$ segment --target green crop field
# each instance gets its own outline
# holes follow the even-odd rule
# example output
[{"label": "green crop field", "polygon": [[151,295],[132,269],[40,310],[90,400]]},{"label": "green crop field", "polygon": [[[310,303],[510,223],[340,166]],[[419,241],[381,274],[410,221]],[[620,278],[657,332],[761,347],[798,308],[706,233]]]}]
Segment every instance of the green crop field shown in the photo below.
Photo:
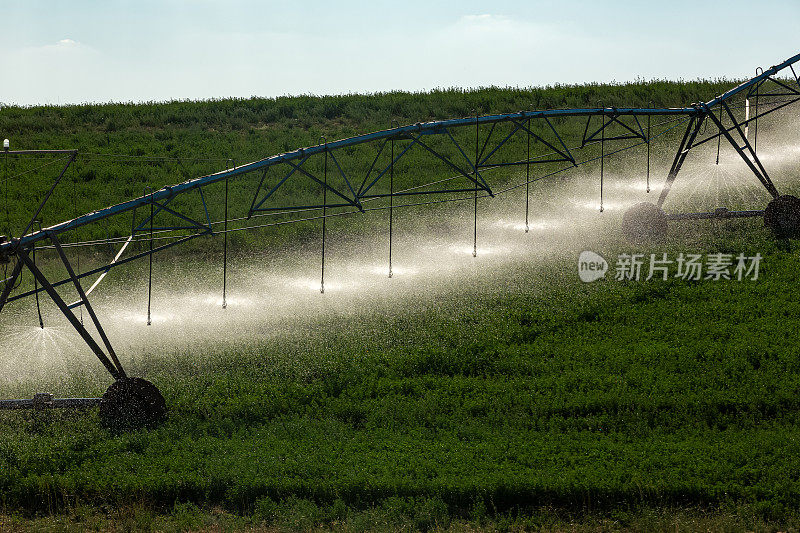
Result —
[{"label": "green crop field", "polygon": [[[776,240],[758,218],[679,225],[663,243],[639,247],[642,253],[760,253],[763,257],[758,280],[671,280],[579,282],[575,262],[584,242],[573,242],[549,253],[546,261],[509,263],[469,278],[472,282],[349,311],[302,317],[282,335],[169,351],[133,362],[132,370],[159,385],[170,407],[167,421],[152,429],[114,435],[100,427],[96,412],[0,412],[0,530],[437,530],[783,530],[800,528],[800,358],[800,303],[796,291],[799,260],[795,242]],[[172,164],[141,162],[127,167],[101,160],[77,162],[74,203],[67,198],[47,215],[55,221],[162,185],[223,168],[227,157],[247,161],[316,142],[320,135],[333,139],[386,127],[392,118],[402,123],[480,113],[590,105],[599,100],[613,105],[677,105],[708,98],[733,84],[724,81],[461,91],[148,104],[1,109],[0,135],[12,138],[15,148],[77,148],[83,153],[174,157]],[[65,395],[100,395],[108,383],[82,368],[70,374],[28,380],[24,371],[0,390],[2,397],[29,397],[32,387],[53,389]],[[594,246],[608,258],[630,251],[610,220]],[[310,237],[309,232],[273,227],[271,240],[291,252],[293,239]],[[250,255],[260,242],[244,237],[234,242],[240,257]],[[125,223],[102,230],[114,236],[125,235]],[[368,232],[368,222],[352,220],[353,232]],[[9,227],[22,223],[23,213],[11,213]],[[16,185],[22,191],[35,185],[24,181]]]}]

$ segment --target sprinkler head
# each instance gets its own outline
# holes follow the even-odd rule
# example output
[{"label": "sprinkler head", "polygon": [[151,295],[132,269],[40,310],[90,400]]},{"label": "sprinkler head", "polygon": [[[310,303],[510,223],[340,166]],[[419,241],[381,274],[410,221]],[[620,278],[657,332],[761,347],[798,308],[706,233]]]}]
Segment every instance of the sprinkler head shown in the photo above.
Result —
[{"label": "sprinkler head", "polygon": [[529,227],[526,223],[525,229],[525,233],[528,233],[529,231]]}]

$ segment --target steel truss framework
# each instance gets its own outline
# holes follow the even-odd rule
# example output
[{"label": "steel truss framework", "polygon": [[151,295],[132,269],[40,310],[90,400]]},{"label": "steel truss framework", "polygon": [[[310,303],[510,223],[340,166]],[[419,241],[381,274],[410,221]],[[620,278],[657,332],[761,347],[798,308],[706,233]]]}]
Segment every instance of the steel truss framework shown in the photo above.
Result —
[{"label": "steel truss framework", "polygon": [[[87,297],[112,268],[147,256],[151,262],[154,253],[204,235],[224,234],[225,258],[223,281],[223,303],[225,307],[228,224],[228,181],[253,174],[259,177],[243,219],[272,214],[284,214],[320,210],[323,229],[322,292],[324,288],[324,238],[327,210],[373,211],[368,202],[380,199],[388,200],[390,232],[389,273],[391,277],[391,215],[395,199],[462,195],[462,199],[475,199],[475,236],[477,240],[477,198],[496,196],[484,174],[489,170],[504,167],[526,167],[525,192],[532,181],[599,159],[601,175],[601,203],[603,159],[622,150],[606,151],[605,143],[631,143],[627,148],[646,144],[648,156],[648,193],[650,142],[674,128],[683,126],[683,133],[657,203],[661,208],[690,151],[713,140],[727,141],[770,195],[777,199],[778,193],[747,134],[749,126],[765,116],[800,100],[800,81],[793,65],[800,60],[800,53],[711,100],[681,108],[625,108],[603,107],[533,111],[470,117],[406,125],[295,150],[145,193],[141,196],[37,231],[30,231],[49,198],[78,153],[74,151],[45,151],[69,156],[68,161],[19,237],[0,237],[0,262],[15,262],[0,295],[0,311],[9,302],[45,291],[116,381],[127,376]],[[132,213],[131,233],[112,261],[103,266],[76,274],[58,238],[61,234],[125,213]],[[400,190],[393,189],[397,165],[413,150],[426,154],[454,173],[454,177]],[[306,205],[271,205],[290,179],[309,179],[322,190],[322,203]],[[55,250],[68,276],[55,282],[43,274],[31,257],[39,243]],[[341,161],[348,149],[368,143],[377,143],[377,154],[363,175],[345,169]],[[225,220],[212,222],[203,189],[221,181],[225,186]],[[570,149],[560,125],[569,119],[585,121],[580,143]],[[172,204],[175,199],[196,191],[201,219]],[[97,343],[72,310],[83,305],[101,339]],[[35,278],[35,288],[11,295],[24,268]],[[755,101],[755,112],[739,119],[734,99],[739,97]],[[526,149],[524,158],[510,157],[503,149],[521,138]],[[133,240],[150,240],[148,249],[123,258],[124,251]],[[71,283],[80,298],[68,304],[55,289]],[[563,168],[532,179],[531,167],[563,164]],[[720,212],[705,213],[677,213],[668,216],[673,219],[720,217]],[[599,156],[579,161],[574,154],[590,145],[601,150]],[[154,233],[183,232],[162,244],[154,245]],[[755,216],[763,211],[726,211],[724,216]],[[87,291],[83,289],[81,278],[99,276]],[[280,175],[271,186],[266,173],[274,167]],[[467,144],[464,138],[464,128],[474,128],[474,138]],[[544,153],[531,155],[531,141],[544,147]],[[652,117],[663,117],[657,133],[653,131]],[[23,155],[42,151],[6,151],[6,155]],[[313,170],[308,162],[315,157],[323,161]],[[708,135],[703,128],[707,122],[715,126]],[[139,209],[146,210],[143,218],[136,217]],[[214,227],[223,224],[221,232]],[[437,146],[431,139],[442,141]]]}]

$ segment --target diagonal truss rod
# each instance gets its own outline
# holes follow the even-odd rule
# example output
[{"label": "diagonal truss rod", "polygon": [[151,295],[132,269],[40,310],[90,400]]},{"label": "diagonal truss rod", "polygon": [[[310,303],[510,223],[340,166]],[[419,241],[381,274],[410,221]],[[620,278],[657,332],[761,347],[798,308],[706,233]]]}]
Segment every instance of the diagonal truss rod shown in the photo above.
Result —
[{"label": "diagonal truss rod", "polygon": [[722,106],[729,118],[734,123],[734,128],[743,144],[740,146],[731,134],[729,129],[724,128],[720,120],[712,113],[708,113],[708,115],[721,131],[727,141],[731,144],[753,173],[762,184],[775,199],[780,195],[768,175],[766,170],[757,155],[752,145],[736,120],[727,103],[722,101]]},{"label": "diagonal truss rod", "polygon": [[676,154],[669,171],[657,203],[658,207],[662,207],[679,172],[686,158],[694,140],[697,136],[700,130],[704,117],[699,118],[692,116],[688,123]]}]

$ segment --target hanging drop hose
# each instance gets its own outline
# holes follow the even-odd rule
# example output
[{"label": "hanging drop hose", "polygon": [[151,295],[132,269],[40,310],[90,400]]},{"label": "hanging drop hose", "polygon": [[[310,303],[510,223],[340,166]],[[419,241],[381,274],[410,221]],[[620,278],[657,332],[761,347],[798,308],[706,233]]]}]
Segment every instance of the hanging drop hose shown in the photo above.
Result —
[{"label": "hanging drop hose", "polygon": [[145,188],[145,195],[148,189],[150,190],[150,218],[149,253],[148,257],[149,261],[148,290],[147,317],[147,326],[152,325],[151,314],[152,277],[153,255],[153,224],[154,212],[153,189],[147,185]]},{"label": "hanging drop hose", "polygon": [[719,120],[720,124],[718,137],[718,142],[716,158],[716,165],[719,165],[720,155],[721,142],[722,132],[722,122],[723,118],[722,111],[720,108],[720,118]]},{"label": "hanging drop hose", "polygon": [[[227,286],[227,254],[228,232],[228,216],[229,194],[229,178],[225,178],[224,218],[223,254],[223,289],[222,308],[226,310],[227,306],[226,292]],[[232,162],[234,170],[236,168],[235,163],[232,159],[227,160]],[[228,162],[226,162],[226,170],[228,170]]]},{"label": "hanging drop hose", "polygon": [[[73,196],[74,218],[77,218],[79,213],[77,205],[78,204],[77,189],[77,178],[75,168],[75,164],[72,168],[73,188]],[[81,273],[80,262],[81,253],[80,255],[80,248],[78,245],[76,252],[76,272],[79,277]],[[79,316],[81,324],[83,325],[83,305],[79,305]],[[75,233],[75,242],[77,245],[80,241],[77,230]],[[74,164],[77,160],[77,157],[73,162]]]},{"label": "hanging drop hose", "polygon": [[[650,176],[651,154],[651,116],[652,115],[648,114],[647,119],[647,164],[646,187],[646,193],[650,194]],[[650,108],[653,109],[653,104],[654,103],[650,102]]]},{"label": "hanging drop hose", "polygon": [[605,111],[601,115],[602,119],[601,130],[601,145],[600,168],[600,207],[599,211],[602,213],[604,211],[603,198],[604,176],[604,154],[605,132]]},{"label": "hanging drop hose", "polygon": [[531,121],[528,117],[527,126],[528,131],[527,138],[526,161],[526,170],[525,215],[525,232],[528,233],[529,231],[529,197],[530,175],[530,129]]},{"label": "hanging drop hose", "polygon": [[324,174],[323,197],[322,235],[321,266],[321,281],[320,292],[324,294],[325,280],[325,252],[326,230],[326,222],[327,218],[326,214],[327,208],[327,171],[328,153],[327,142],[325,142],[324,151],[325,156],[323,174]]},{"label": "hanging drop hose", "polygon": [[[38,287],[38,280],[34,275],[34,280],[35,298],[38,317],[40,329],[44,329],[43,319],[41,311],[39,294]],[[35,267],[36,265],[36,244],[34,243],[31,249],[32,253],[32,261]],[[42,231],[41,219],[34,222],[38,223],[39,231]]]},{"label": "hanging drop hose", "polygon": [[477,214],[478,192],[478,186],[477,181],[478,177],[479,155],[479,117],[476,111],[476,126],[475,149],[475,163],[474,174],[475,178],[474,199],[474,222],[473,245],[473,257],[477,257]]},{"label": "hanging drop hose", "polygon": [[[392,265],[392,255],[393,233],[393,187],[394,165],[394,137],[390,141],[390,183],[389,206],[389,245],[388,256],[389,268],[388,277],[392,278],[393,274]],[[390,130],[396,121],[391,119],[390,124]]]},{"label": "hanging drop hose", "polygon": [[[8,204],[8,188],[9,184],[8,180],[7,157],[7,150],[4,150],[3,164],[4,170],[3,191],[5,195],[6,229],[6,235],[10,240],[10,224]],[[8,279],[8,264],[4,262],[3,278]],[[1,236],[4,232],[0,232]],[[8,284],[8,281],[4,282]]]}]

